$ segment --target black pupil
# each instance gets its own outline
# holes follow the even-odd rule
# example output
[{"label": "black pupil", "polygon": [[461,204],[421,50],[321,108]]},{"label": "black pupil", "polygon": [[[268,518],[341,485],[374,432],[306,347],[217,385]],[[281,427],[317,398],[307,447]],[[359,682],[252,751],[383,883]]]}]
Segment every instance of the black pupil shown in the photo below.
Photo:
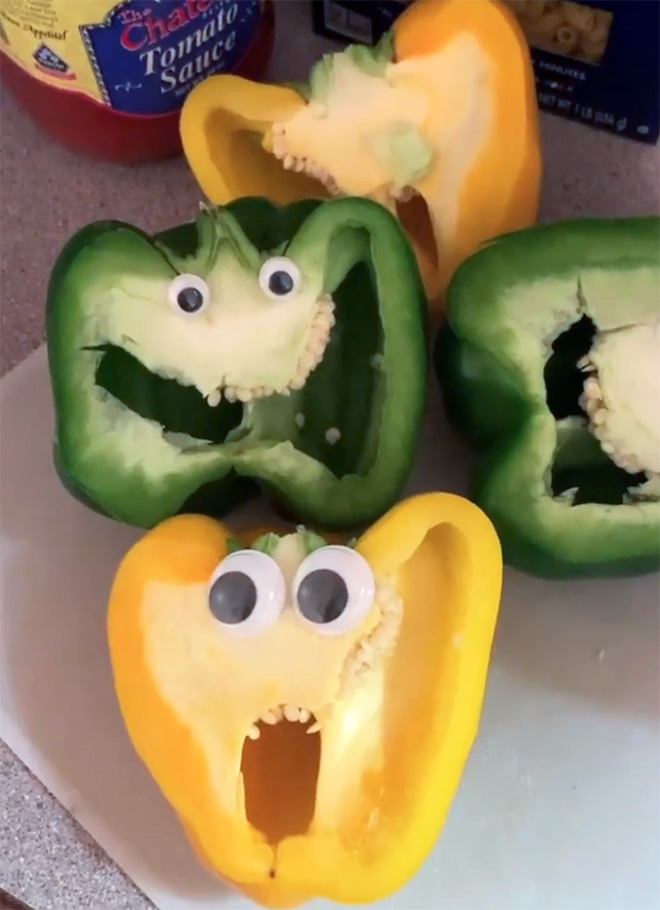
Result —
[{"label": "black pupil", "polygon": [[209,594],[209,606],[216,619],[225,624],[237,624],[243,622],[249,618],[255,607],[257,599],[257,591],[254,582],[245,572],[233,571],[221,575],[212,585]]},{"label": "black pupil", "polygon": [[188,313],[193,313],[200,309],[204,302],[204,297],[202,293],[198,288],[192,287],[185,287],[177,294],[177,302],[181,310]]},{"label": "black pupil", "polygon": [[348,602],[348,590],[345,582],[341,575],[331,569],[319,569],[311,572],[303,578],[298,588],[297,597],[298,605],[301,612],[309,621],[321,624],[329,623],[338,618],[344,611]]},{"label": "black pupil", "polygon": [[290,293],[294,286],[294,282],[292,277],[287,271],[279,270],[272,273],[268,280],[268,286],[270,291],[277,295],[284,295]]}]

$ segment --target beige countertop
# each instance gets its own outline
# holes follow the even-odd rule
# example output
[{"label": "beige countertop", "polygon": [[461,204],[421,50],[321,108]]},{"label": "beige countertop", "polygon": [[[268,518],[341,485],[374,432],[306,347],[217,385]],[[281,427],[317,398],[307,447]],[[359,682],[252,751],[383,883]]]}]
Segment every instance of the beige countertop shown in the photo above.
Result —
[{"label": "beige countertop", "polygon": [[[0,217],[1,299],[0,374],[5,374],[42,342],[45,291],[51,264],[68,237],[86,222],[107,218],[129,221],[152,233],[193,217],[200,195],[181,157],[135,169],[94,162],[52,144],[22,111],[6,91],[2,91],[0,111]],[[39,910],[141,910],[151,906],[82,829],[0,741],[0,885]],[[618,216],[660,212],[660,152],[658,147],[642,145],[545,114],[542,123],[546,167],[541,218],[546,221],[575,216]],[[311,35],[308,3],[287,2],[277,7],[280,27],[270,75],[279,78],[298,78],[306,73],[309,63],[332,44]]]}]

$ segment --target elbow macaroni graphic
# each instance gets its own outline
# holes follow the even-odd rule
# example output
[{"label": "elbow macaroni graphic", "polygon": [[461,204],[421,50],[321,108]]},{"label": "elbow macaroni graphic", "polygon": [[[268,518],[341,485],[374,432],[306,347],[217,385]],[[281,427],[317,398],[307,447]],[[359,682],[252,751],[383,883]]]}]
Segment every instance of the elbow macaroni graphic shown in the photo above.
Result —
[{"label": "elbow macaroni graphic", "polygon": [[563,25],[558,29],[555,37],[558,45],[562,53],[568,54],[574,52],[579,42],[579,35],[576,28],[570,25]]},{"label": "elbow macaroni graphic", "polygon": [[516,16],[530,44],[535,47],[553,52],[569,55],[586,62],[598,64],[603,57],[609,36],[613,15],[609,11],[591,8],[578,3],[553,0],[505,0]]}]

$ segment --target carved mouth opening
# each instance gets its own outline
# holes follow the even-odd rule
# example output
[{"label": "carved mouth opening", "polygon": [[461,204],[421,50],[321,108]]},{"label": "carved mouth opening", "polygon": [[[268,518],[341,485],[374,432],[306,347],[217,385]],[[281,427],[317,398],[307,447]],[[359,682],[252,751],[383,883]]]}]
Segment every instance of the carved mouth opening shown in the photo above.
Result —
[{"label": "carved mouth opening", "polygon": [[544,372],[547,404],[558,425],[558,442],[551,469],[551,487],[553,496],[566,498],[567,491],[571,491],[570,500],[573,505],[588,503],[607,504],[620,504],[626,501],[632,489],[644,483],[648,478],[645,472],[630,473],[617,465],[607,454],[591,431],[586,413],[580,403],[586,377],[578,365],[589,352],[599,331],[592,319],[585,315],[557,337],[552,346],[552,353],[546,364]]},{"label": "carved mouth opening", "polygon": [[109,393],[131,411],[146,419],[151,420],[161,425],[166,438],[174,441],[177,435],[185,436],[203,443],[223,443],[230,432],[238,427],[243,419],[244,409],[243,403],[223,398],[217,406],[212,407],[194,386],[185,386],[172,379],[167,379],[152,372],[133,355],[117,345],[107,344],[95,348],[103,353],[97,367],[95,379],[97,385]]},{"label": "carved mouth opening", "polygon": [[[222,173],[226,161],[240,162],[241,179],[253,188],[253,195],[257,197],[273,197],[273,189],[281,183],[282,162],[274,155],[263,148],[263,135],[260,130],[248,128],[237,129],[232,116],[219,109],[212,112],[206,122],[206,140],[211,158],[215,163],[216,170]],[[315,198],[323,195],[323,185],[309,175],[307,187],[307,198]]]},{"label": "carved mouth opening", "polygon": [[321,753],[321,736],[315,716],[305,711],[306,721],[289,720],[279,712],[280,719],[272,724],[260,719],[251,729],[258,732],[257,738],[245,737],[241,765],[245,797],[245,809],[248,822],[265,836],[270,844],[274,845],[288,837],[305,834],[309,829],[314,814]]}]

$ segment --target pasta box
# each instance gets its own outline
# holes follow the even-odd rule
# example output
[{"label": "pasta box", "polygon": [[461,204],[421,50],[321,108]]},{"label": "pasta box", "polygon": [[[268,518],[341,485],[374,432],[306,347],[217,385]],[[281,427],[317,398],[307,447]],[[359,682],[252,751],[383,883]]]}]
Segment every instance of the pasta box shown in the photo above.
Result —
[{"label": "pasta box", "polygon": [[[560,0],[502,0],[511,8],[529,41],[536,79],[539,108],[639,141],[655,143],[660,135],[660,3],[656,0],[583,0],[579,3]],[[312,0],[313,27],[315,33],[346,42],[375,43],[412,0]]]},{"label": "pasta box", "polygon": [[385,31],[389,29],[396,18],[414,0],[312,0],[312,11],[313,29],[316,34],[342,41],[369,44],[375,44]]}]

